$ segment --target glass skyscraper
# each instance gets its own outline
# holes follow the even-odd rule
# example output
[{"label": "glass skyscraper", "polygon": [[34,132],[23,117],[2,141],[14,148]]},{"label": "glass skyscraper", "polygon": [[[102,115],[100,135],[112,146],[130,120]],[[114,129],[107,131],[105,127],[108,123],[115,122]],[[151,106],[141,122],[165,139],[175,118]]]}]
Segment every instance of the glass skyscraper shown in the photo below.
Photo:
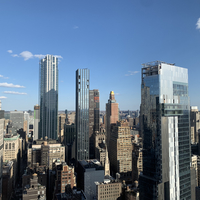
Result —
[{"label": "glass skyscraper", "polygon": [[89,86],[90,76],[89,69],[78,69],[76,72],[76,159],[79,160],[85,160],[89,159]]},{"label": "glass skyscraper", "polygon": [[173,64],[169,64],[159,61],[143,64],[142,73],[141,96],[141,104],[140,117],[141,133],[143,140],[143,171],[140,175],[139,183],[140,193],[140,200],[148,200],[165,199],[176,200],[191,199],[191,188],[190,165],[190,126],[189,122],[190,116],[190,110],[188,92],[188,70],[184,68],[178,67]]},{"label": "glass skyscraper", "polygon": [[58,58],[52,55],[46,55],[46,57],[45,58],[40,60],[40,113],[39,134],[39,139],[44,137],[46,136],[49,138],[53,139],[57,139],[57,131],[58,103]]}]

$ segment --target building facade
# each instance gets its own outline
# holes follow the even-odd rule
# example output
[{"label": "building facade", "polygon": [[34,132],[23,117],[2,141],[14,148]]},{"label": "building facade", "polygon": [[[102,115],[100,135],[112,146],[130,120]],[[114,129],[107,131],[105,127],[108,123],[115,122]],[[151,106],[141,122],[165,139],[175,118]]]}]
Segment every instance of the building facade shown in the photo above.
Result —
[{"label": "building facade", "polygon": [[118,103],[116,103],[114,92],[115,91],[111,91],[110,93],[110,97],[107,104],[106,105],[106,142],[108,146],[109,149],[109,144],[111,129],[110,131],[111,127],[111,124],[117,124],[115,123],[119,120],[119,116]]},{"label": "building facade", "polygon": [[58,58],[52,55],[47,55],[45,58],[40,60],[40,117],[39,134],[39,138],[45,138],[46,135],[48,138],[57,139],[57,132],[58,112]]},{"label": "building facade", "polygon": [[104,182],[95,182],[96,188],[96,199],[99,200],[108,200],[106,199],[113,200],[120,199],[120,198],[122,191],[122,184],[121,182],[111,181],[108,179],[104,179]]},{"label": "building facade", "polygon": [[54,196],[59,193],[64,193],[65,191],[65,187],[68,185],[70,185],[71,188],[76,187],[76,177],[74,173],[75,173],[74,168],[73,166],[69,166],[65,163],[64,162],[59,164],[56,167],[56,178],[55,183]]},{"label": "building facade", "polygon": [[111,170],[114,174],[119,173],[122,180],[131,181],[132,177],[132,144],[130,132],[130,127],[128,126],[128,122],[119,121],[113,128],[112,132],[111,133],[110,138],[109,149],[108,147],[110,162]]},{"label": "building facade", "polygon": [[95,158],[95,132],[99,132],[99,120],[100,116],[99,109],[99,90],[95,90],[97,89],[93,90],[90,90],[89,93],[89,144],[90,148],[89,153],[90,151],[90,157],[91,159]]},{"label": "building facade", "polygon": [[37,166],[37,164],[42,165],[40,166],[45,166],[51,170],[52,170],[53,166],[53,162],[54,163],[59,160],[59,161],[64,162],[65,160],[65,146],[64,146],[56,141],[54,140],[37,140],[35,144],[28,148],[27,153],[27,163],[33,167]]},{"label": "building facade", "polygon": [[16,131],[22,128],[24,128],[24,115],[23,111],[10,111],[10,120],[12,121],[12,125],[16,130]]},{"label": "building facade", "polygon": [[89,69],[78,69],[76,72],[76,124],[76,159],[78,160],[82,160],[89,159],[89,96],[90,76]]},{"label": "building facade", "polygon": [[199,143],[199,135],[198,133],[200,129],[200,112],[198,111],[198,107],[196,106],[191,106],[190,113],[190,119],[191,135],[191,142],[192,144]]},{"label": "building facade", "polygon": [[153,199],[167,199],[174,200],[191,199],[191,186],[190,163],[190,110],[188,92],[188,70],[184,68],[178,67],[173,64],[169,64],[159,61],[144,64],[142,69],[141,100],[140,121],[141,129],[141,133],[143,141],[143,172],[140,176],[139,180],[140,196],[140,200]]},{"label": "building facade", "polygon": [[34,133],[33,137],[34,135],[33,139],[35,140],[39,139],[38,136],[39,136],[38,131],[39,133],[39,129],[40,115],[40,106],[39,105],[35,105],[34,108]]}]

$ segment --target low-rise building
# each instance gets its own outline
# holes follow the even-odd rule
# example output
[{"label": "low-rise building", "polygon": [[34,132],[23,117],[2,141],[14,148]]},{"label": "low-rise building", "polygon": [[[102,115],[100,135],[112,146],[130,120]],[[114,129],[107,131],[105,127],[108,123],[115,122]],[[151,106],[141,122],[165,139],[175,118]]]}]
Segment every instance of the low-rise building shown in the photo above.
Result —
[{"label": "low-rise building", "polygon": [[40,166],[41,165],[48,167],[50,169],[52,169],[53,163],[55,163],[57,161],[65,162],[65,146],[64,146],[60,143],[59,143],[55,140],[47,139],[47,138],[44,140],[36,140],[35,143],[37,144],[32,144],[28,149],[28,155],[27,153],[28,158],[27,159],[28,163],[31,163],[32,168],[33,167],[37,165],[38,162]]},{"label": "low-rise building", "polygon": [[96,195],[96,187],[94,183],[98,181],[99,182],[103,182],[104,178],[104,168],[100,163],[99,161],[95,160],[83,160],[78,162],[77,179],[78,188],[82,189],[84,192],[88,200],[93,200],[93,199]]},{"label": "low-rise building", "polygon": [[38,181],[38,177],[36,173],[32,175],[34,176],[30,179],[30,185],[25,188],[24,187],[23,196],[23,200],[34,200],[38,199],[42,200],[46,200],[46,187],[41,185]]},{"label": "low-rise building", "polygon": [[14,179],[13,174],[14,168],[13,170],[14,166],[14,162],[12,161],[6,161],[8,162],[4,162],[3,165],[2,180],[3,178],[2,183],[2,198],[3,200],[7,200],[11,198],[14,187]]},{"label": "low-rise building", "polygon": [[115,200],[119,198],[120,198],[122,191],[122,183],[110,178],[107,175],[104,180],[103,182],[95,182],[96,188],[96,199],[99,200],[107,200],[107,199],[111,200]]}]

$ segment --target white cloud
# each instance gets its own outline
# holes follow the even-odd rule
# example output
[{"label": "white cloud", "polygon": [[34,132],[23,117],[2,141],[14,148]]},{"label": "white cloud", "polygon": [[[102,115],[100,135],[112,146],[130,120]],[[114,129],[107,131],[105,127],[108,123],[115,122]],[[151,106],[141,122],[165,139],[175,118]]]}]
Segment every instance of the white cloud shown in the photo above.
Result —
[{"label": "white cloud", "polygon": [[5,94],[12,94],[23,95],[27,95],[27,93],[23,93],[12,91],[4,91]]},{"label": "white cloud", "polygon": [[120,95],[120,93],[115,93],[115,95]]},{"label": "white cloud", "polygon": [[129,76],[133,75],[137,73],[139,73],[139,71],[128,71],[128,74],[125,74],[125,76]]},{"label": "white cloud", "polygon": [[6,51],[9,53],[10,53],[14,52],[11,50]]},{"label": "white cloud", "polygon": [[[18,56],[18,54],[13,54],[10,56],[15,57],[23,57],[25,61],[30,59],[31,58],[37,58],[41,59],[45,57],[47,55],[39,54],[33,54],[29,51],[25,51],[21,52]],[[64,58],[60,55],[53,55],[56,57],[60,59],[62,59]]]},{"label": "white cloud", "polygon": [[13,54],[10,56],[15,57],[19,57],[19,55],[17,54]]},{"label": "white cloud", "polygon": [[24,51],[19,54],[19,55],[24,58],[25,61],[31,58],[33,58],[34,55],[30,52],[28,51]]},{"label": "white cloud", "polygon": [[40,54],[36,54],[33,56],[40,59],[45,57],[45,55]]},{"label": "white cloud", "polygon": [[196,24],[196,29],[200,29],[200,18],[199,18]]},{"label": "white cloud", "polygon": [[2,96],[0,96],[0,99],[6,99],[8,97]]},{"label": "white cloud", "polygon": [[63,57],[59,55],[53,55],[58,58],[63,59]]},{"label": "white cloud", "polygon": [[15,85],[11,83],[5,83],[7,82],[3,83],[0,83],[0,87],[5,87],[18,88],[26,88],[24,87],[25,86]]},{"label": "white cloud", "polygon": [[79,27],[75,25],[74,24],[73,29],[78,29]]},{"label": "white cloud", "polygon": [[8,79],[10,77],[5,77],[2,75],[0,75],[0,78]]}]

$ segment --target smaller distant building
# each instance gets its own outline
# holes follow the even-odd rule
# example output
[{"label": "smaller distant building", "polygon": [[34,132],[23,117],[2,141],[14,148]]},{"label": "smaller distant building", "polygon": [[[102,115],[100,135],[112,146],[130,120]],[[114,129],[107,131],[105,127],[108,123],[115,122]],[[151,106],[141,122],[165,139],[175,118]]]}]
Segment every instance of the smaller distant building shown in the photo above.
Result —
[{"label": "smaller distant building", "polygon": [[46,200],[46,187],[41,185],[38,181],[38,177],[36,173],[32,175],[34,176],[30,179],[30,185],[26,188],[24,188],[23,195],[23,200],[33,200],[37,199],[42,200]]},{"label": "smaller distant building", "polygon": [[65,187],[68,185],[72,186],[70,187],[72,188],[76,186],[76,177],[74,173],[75,173],[74,168],[73,166],[69,166],[64,162],[60,163],[55,163],[56,167],[56,179],[55,183],[54,194],[63,193],[65,192]]},{"label": "smaller distant building", "polygon": [[14,162],[12,161],[7,161],[9,162],[4,162],[3,165],[2,180],[3,178],[2,183],[2,199],[5,200],[10,199],[12,195],[14,183],[13,181],[14,181],[13,177],[14,169]]},{"label": "smaller distant building", "polygon": [[93,200],[93,199],[96,195],[96,185],[93,183],[98,182],[103,182],[104,178],[104,168],[100,163],[99,161],[95,160],[83,160],[78,162],[77,178],[78,188],[79,188],[85,191],[84,192],[87,198],[87,200]]},{"label": "smaller distant building", "polygon": [[106,176],[103,182],[95,182],[96,188],[96,199],[99,200],[107,200],[107,199],[111,200],[115,200],[119,198],[120,198],[122,191],[122,183],[115,180],[108,176]]},{"label": "smaller distant building", "polygon": [[10,119],[12,122],[13,128],[14,126],[17,130],[23,128],[24,128],[24,115],[23,111],[10,111]]},{"label": "smaller distant building", "polygon": [[132,160],[132,176],[133,184],[135,181],[139,181],[139,176],[140,174],[143,170],[143,154],[141,146],[139,144],[133,143],[133,147]]},{"label": "smaller distant building", "polygon": [[87,199],[84,192],[82,190],[78,190],[75,188],[72,189],[70,186],[71,185],[67,185],[65,188],[65,192],[63,193],[56,194],[55,200],[85,200]]},{"label": "smaller distant building", "polygon": [[40,139],[38,137],[39,133],[37,132],[39,132],[39,128],[40,116],[40,106],[39,105],[35,105],[34,108],[34,126],[33,139],[35,140]]},{"label": "smaller distant building", "polygon": [[28,164],[32,166],[33,167],[37,165],[37,162],[39,165],[43,165],[50,169],[52,169],[53,163],[55,163],[57,161],[64,162],[65,160],[65,146],[64,146],[56,141],[57,140],[48,139],[46,136],[45,140],[42,139],[34,141],[35,144],[30,145],[28,149],[27,156],[28,156],[27,160]]}]

